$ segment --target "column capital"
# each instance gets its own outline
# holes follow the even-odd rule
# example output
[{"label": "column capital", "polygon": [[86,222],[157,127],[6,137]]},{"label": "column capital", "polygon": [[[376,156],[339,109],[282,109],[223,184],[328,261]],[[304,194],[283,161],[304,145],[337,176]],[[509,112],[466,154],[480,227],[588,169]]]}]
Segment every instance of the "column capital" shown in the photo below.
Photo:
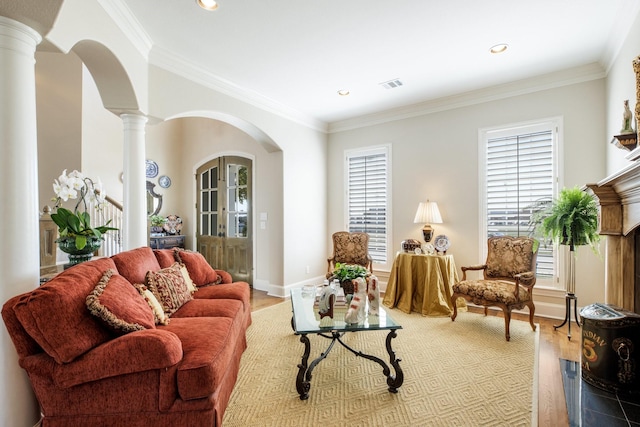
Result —
[{"label": "column capital", "polygon": [[0,48],[11,49],[16,50],[20,52],[33,54],[37,45],[42,41],[42,36],[36,31],[30,27],[18,21],[2,16],[0,16]]}]

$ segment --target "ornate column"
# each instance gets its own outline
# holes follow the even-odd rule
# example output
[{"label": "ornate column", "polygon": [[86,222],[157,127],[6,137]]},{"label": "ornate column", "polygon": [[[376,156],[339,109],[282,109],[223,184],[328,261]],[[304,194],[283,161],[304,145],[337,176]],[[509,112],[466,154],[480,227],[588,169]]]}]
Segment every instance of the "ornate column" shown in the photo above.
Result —
[{"label": "ornate column", "polygon": [[142,246],[148,246],[147,233],[145,166],[145,125],[148,119],[143,115],[121,114],[124,125],[124,155],[123,170],[124,174],[123,247],[124,251]]},{"label": "ornate column", "polygon": [[[11,297],[39,286],[39,227],[35,73],[35,50],[42,37],[30,27],[0,15],[0,110],[0,233],[2,240],[0,247],[0,301],[4,302]],[[18,364],[16,351],[3,326],[0,330],[0,376],[3,380],[0,389],[0,425],[34,425],[39,418],[39,409],[28,381]]]},{"label": "ornate column", "polygon": [[634,71],[636,75],[636,102],[635,107],[636,129],[636,136],[640,131],[640,55],[632,61],[632,66]]}]

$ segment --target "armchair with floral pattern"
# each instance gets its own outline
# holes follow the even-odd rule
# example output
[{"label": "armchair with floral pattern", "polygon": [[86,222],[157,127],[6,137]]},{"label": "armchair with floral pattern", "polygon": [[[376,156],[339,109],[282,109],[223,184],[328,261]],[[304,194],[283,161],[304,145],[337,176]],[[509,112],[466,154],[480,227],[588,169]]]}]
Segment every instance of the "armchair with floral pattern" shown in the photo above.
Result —
[{"label": "armchair with floral pattern", "polygon": [[[532,297],[532,291],[536,281],[536,266],[538,245],[535,239],[527,237],[495,236],[488,239],[488,252],[485,264],[466,267],[462,267],[462,280],[454,285],[451,300],[454,312],[451,317],[453,322],[457,315],[457,307],[456,300],[460,297],[475,304],[483,306],[486,315],[488,306],[497,306],[503,310],[505,321],[505,333],[506,341],[510,340],[509,328],[512,309],[521,309],[526,305],[529,309],[529,321],[534,332],[537,328],[533,322],[535,307]],[[483,279],[467,279],[468,270],[483,270]]]},{"label": "armchair with floral pattern", "polygon": [[333,242],[333,253],[331,257],[327,259],[328,263],[328,268],[327,277],[332,276],[336,263],[345,264],[355,264],[363,266],[372,272],[372,259],[368,252],[369,240],[369,234],[361,232],[350,232],[343,231],[332,234]]}]

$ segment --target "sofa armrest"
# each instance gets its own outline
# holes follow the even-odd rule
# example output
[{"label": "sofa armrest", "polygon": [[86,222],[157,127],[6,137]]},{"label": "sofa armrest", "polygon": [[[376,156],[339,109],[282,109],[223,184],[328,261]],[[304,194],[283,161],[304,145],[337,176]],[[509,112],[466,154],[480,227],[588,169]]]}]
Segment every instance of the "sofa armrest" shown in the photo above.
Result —
[{"label": "sofa armrest", "polygon": [[217,269],[215,270],[220,279],[218,284],[223,284],[232,283],[233,281],[232,276],[226,271]]},{"label": "sofa armrest", "polygon": [[53,373],[53,379],[58,387],[66,388],[88,382],[121,375],[144,371],[167,368],[176,364],[182,359],[183,352],[181,341],[174,333],[158,329],[142,330],[123,335],[94,348],[72,362],[65,364],[56,364]]}]

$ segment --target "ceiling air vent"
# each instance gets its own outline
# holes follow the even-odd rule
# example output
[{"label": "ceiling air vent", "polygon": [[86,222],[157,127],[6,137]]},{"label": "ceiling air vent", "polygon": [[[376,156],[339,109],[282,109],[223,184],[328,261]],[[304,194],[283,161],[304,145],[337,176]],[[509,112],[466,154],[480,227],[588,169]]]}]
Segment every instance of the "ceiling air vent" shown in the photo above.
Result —
[{"label": "ceiling air vent", "polygon": [[386,89],[393,89],[404,85],[403,84],[399,79],[394,79],[389,81],[381,83],[379,84],[382,86]]}]

